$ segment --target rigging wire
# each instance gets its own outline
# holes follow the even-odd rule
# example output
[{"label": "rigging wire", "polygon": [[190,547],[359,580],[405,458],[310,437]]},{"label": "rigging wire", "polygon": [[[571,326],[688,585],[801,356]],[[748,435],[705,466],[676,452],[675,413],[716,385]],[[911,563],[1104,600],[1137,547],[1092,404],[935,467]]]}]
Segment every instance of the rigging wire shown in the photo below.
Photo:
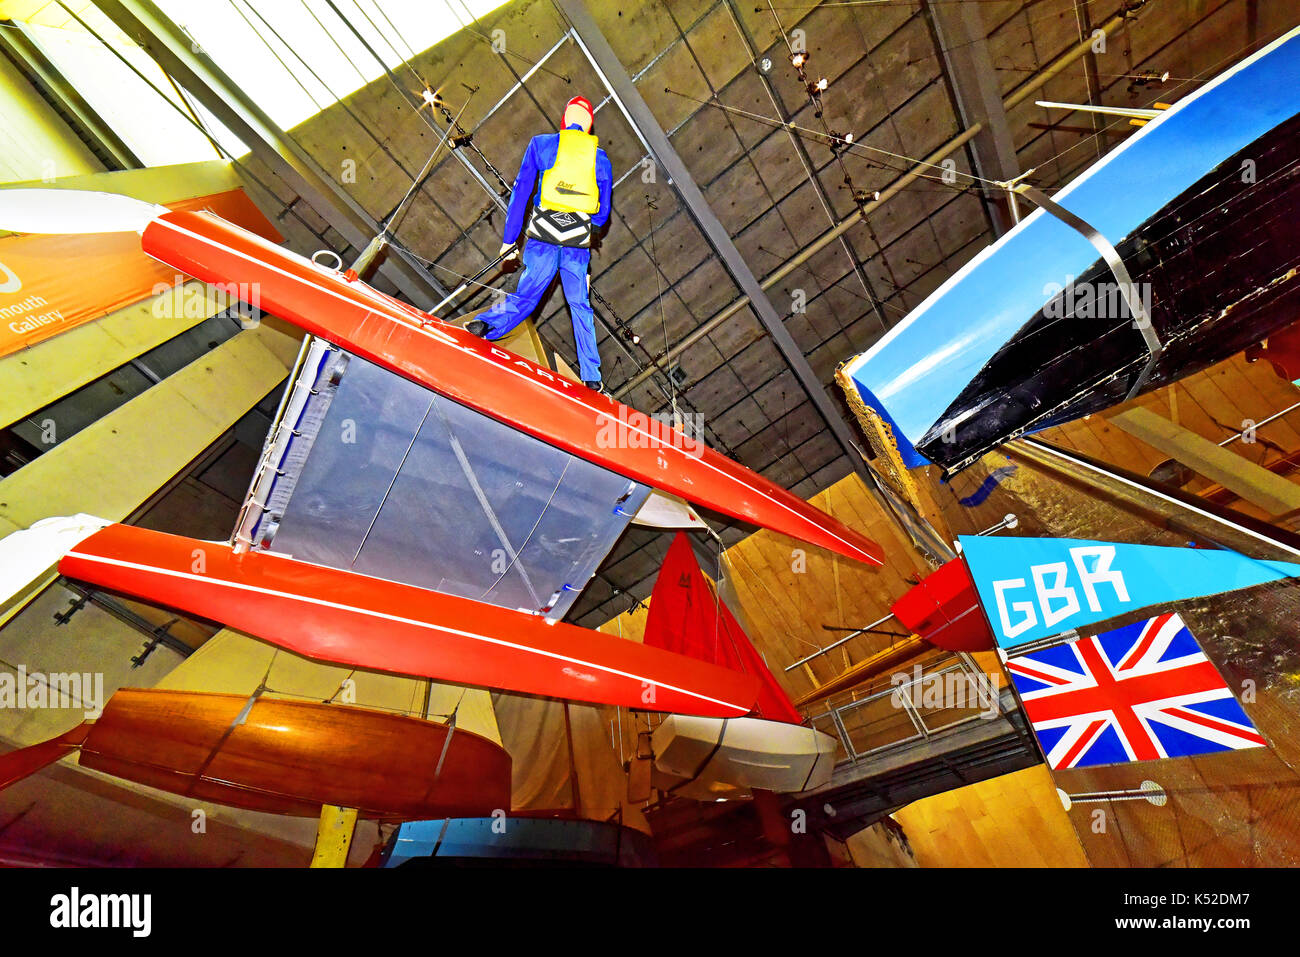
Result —
[{"label": "rigging wire", "polygon": [[[704,100],[665,87],[665,92],[708,106],[742,116],[776,129],[790,129],[814,138],[818,141],[833,141],[832,137],[827,134],[711,100]],[[1235,51],[1217,60],[1214,64],[1190,78],[1169,78],[1182,80],[1176,86],[1156,92],[1154,101],[1176,94],[1190,84],[1204,81],[1206,75],[1218,71],[1224,64],[1234,61],[1253,46],[1261,45],[1259,41],[1245,43]],[[1127,118],[1120,118],[1108,123],[1105,127],[1038,163],[1040,169],[1109,132],[1116,132],[1118,127],[1127,125]],[[854,141],[838,148],[861,155],[858,150],[868,150],[898,160],[935,169],[945,169],[938,165]],[[959,169],[945,170],[946,174],[964,177],[976,183],[1001,189],[1001,185],[995,181]],[[941,177],[926,173],[918,173],[918,177],[938,183],[951,190],[970,191],[967,186],[956,186]],[[874,165],[899,172],[906,172],[910,170],[863,156]],[[1140,74],[1128,73],[1118,75],[1144,77]]]},{"label": "rigging wire", "polygon": [[[801,139],[791,131],[789,135],[808,180],[812,185],[829,224],[833,228],[836,224],[836,215],[828,193],[818,177],[815,165]],[[882,327],[888,329],[888,323],[883,312],[883,302],[879,301],[872,284],[856,251],[847,237],[840,237],[839,243],[851,265],[853,274],[858,280]],[[759,67],[758,55],[748,31],[740,20],[733,0],[724,0],[726,10],[737,32],[740,43],[753,66]],[[788,122],[783,98],[779,96],[775,86],[769,78],[764,77],[762,84],[772,107],[783,121]],[[710,83],[710,90],[716,97],[716,91]],[[769,196],[776,206],[776,201],[769,191]],[[785,224],[790,235],[795,235]],[[735,123],[731,127],[735,132]],[[782,215],[783,224],[786,218]]]},{"label": "rigging wire", "polygon": [[[270,22],[265,19],[257,8],[253,6],[251,0],[243,0],[249,9],[275,38],[290,51],[308,72],[326,91],[334,101],[389,158],[405,175],[412,175],[386,145],[371,130],[370,123],[360,116],[338,95],[297,51],[293,46],[289,44]],[[269,45],[259,32],[255,30],[264,43]],[[230,0],[233,6],[236,0]]]},{"label": "rigging wire", "polygon": [[[63,10],[171,108],[208,140],[215,150],[274,199],[278,194],[261,178],[217,140],[209,130],[186,112],[184,108],[162,90],[102,36],[60,0],[55,0]],[[316,235],[315,230],[291,204],[287,205],[281,203],[281,215],[290,214],[312,235]]]},{"label": "rigging wire", "polygon": [[416,57],[413,51],[409,57],[404,57],[360,5],[359,0],[352,0],[353,5],[376,33],[392,51],[401,65],[406,67],[420,84],[422,89],[426,90],[430,89],[428,82],[415,68],[411,61]]},{"label": "rigging wire", "polygon": [[[572,84],[572,78],[565,74],[558,73],[544,66],[541,62],[514,51],[504,44],[498,49],[497,44],[493,39],[464,24],[460,16],[452,6],[451,0],[445,0],[448,9],[456,18],[465,32],[487,43],[496,54],[503,56],[512,56],[543,72],[547,73],[568,84]],[[465,1],[461,0],[461,5],[465,8],[465,12],[470,18],[473,26],[478,26],[480,18],[476,16]]]},{"label": "rigging wire", "polygon": [[[1211,65],[1193,77],[1184,79],[1171,89],[1158,91],[1148,106],[1161,99],[1172,99],[1172,96],[1191,84],[1204,82],[1207,75],[1221,71],[1224,65],[1237,60],[1241,55],[1252,47],[1264,45],[1262,41],[1253,41],[1242,45],[1235,51],[1217,60]],[[1082,138],[1077,142],[1040,162],[1038,169],[1058,161],[1062,157],[1106,133],[1117,132],[1116,127],[1128,127],[1128,118],[1121,117],[1110,122],[1100,130]]]},{"label": "rigging wire", "polygon": [[[381,67],[390,83],[427,126],[436,133],[441,132],[431,117],[425,115],[419,103],[413,102],[412,94],[400,84],[388,65],[352,22],[345,16],[333,0],[325,0],[327,5]],[[499,195],[490,193],[497,203],[508,190],[508,185],[500,173],[489,161],[473,141],[472,135],[461,126],[443,100],[425,86],[421,92],[430,96],[425,100],[438,110],[457,134],[452,141],[454,150],[466,146],[477,154],[489,171],[497,180],[503,192]],[[459,153],[474,176],[478,177],[482,174]],[[462,84],[473,93],[477,88]]]},{"label": "rigging wire", "polygon": [[[450,128],[441,137],[418,176],[413,177],[411,185],[399,203],[381,225],[380,236],[390,236],[399,226],[406,213],[406,205],[431,173],[442,149],[447,144],[452,132]],[[465,102],[457,116],[463,114],[473,95]]]},{"label": "rigging wire", "polygon": [[[349,105],[331,89],[309,64],[252,5],[251,0],[244,0],[251,10],[279,42],[290,50],[307,71],[315,78],[343,110],[404,174],[412,178],[412,187],[402,202],[406,202],[418,187],[422,185],[432,173],[432,163],[426,164],[425,170],[418,175],[411,173],[389,147],[372,132],[370,124],[355,113]],[[433,265],[429,261],[417,256],[394,238],[395,225],[388,231],[389,241],[403,250],[406,255],[412,256],[427,265]],[[400,203],[384,219],[383,224],[389,223],[398,212],[402,204]],[[441,138],[442,133],[435,128]],[[264,43],[268,42],[262,37]]]},{"label": "rigging wire", "polygon": [[334,46],[353,68],[360,78],[363,86],[368,85],[370,81],[356,64],[353,58],[342,46],[331,31],[327,29],[311,8],[307,0],[300,0],[301,5],[316,23]]},{"label": "rigging wire", "polygon": [[417,54],[406,39],[405,35],[393,22],[388,16],[384,10],[379,0],[372,0],[373,5],[379,14],[393,31],[398,40],[407,50],[409,55],[408,59],[413,61],[416,58]]},{"label": "rigging wire", "polygon": [[[880,168],[904,173],[913,172],[915,167],[925,167],[942,171],[940,176],[922,173],[915,174],[953,188],[953,184],[944,179],[942,174],[962,176],[991,187],[1002,188],[998,182],[958,169],[951,169],[902,154],[854,141],[846,141],[841,137],[833,136],[830,131],[823,132],[800,126],[792,121],[786,122],[711,100],[700,99],[665,86],[665,92],[707,106],[747,118],[775,129],[787,129],[813,137],[824,145],[832,145],[837,153],[852,152]],[[892,159],[906,162],[912,166],[896,166],[879,161],[874,161],[860,152],[862,150],[881,154]]]},{"label": "rigging wire", "polygon": [[[665,356],[669,350],[670,346],[663,301],[662,276],[657,256],[655,240],[656,227],[652,211],[658,208],[647,193],[646,201],[651,249],[651,261],[656,280],[656,298],[663,333]],[[674,425],[681,425],[681,420],[677,404],[676,381],[670,372],[667,376],[671,392],[670,398]]]},{"label": "rigging wire", "polygon": [[[248,27],[251,32],[256,36],[273,56],[284,70],[304,92],[319,112],[325,109],[299,77],[288,65],[264,36],[256,28],[240,8],[236,0],[228,0],[230,5]],[[260,13],[252,7],[249,0],[245,0],[250,10],[262,20]],[[328,94],[334,96],[328,87],[321,83]],[[296,52],[285,44],[291,53],[297,56]],[[283,38],[276,37],[284,44]],[[321,82],[318,76],[316,81]]]}]

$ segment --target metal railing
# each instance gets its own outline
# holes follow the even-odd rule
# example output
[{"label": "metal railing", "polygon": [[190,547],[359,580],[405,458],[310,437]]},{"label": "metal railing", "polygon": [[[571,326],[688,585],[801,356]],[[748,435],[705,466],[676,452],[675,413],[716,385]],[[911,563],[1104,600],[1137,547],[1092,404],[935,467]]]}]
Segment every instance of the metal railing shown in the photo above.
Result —
[{"label": "metal railing", "polygon": [[996,717],[1003,716],[997,692],[988,688],[989,675],[977,668],[968,654],[955,654],[930,662],[929,666],[901,681],[895,676],[890,687],[836,706],[829,706],[825,712],[812,716],[813,726],[838,738],[837,764],[856,762],[868,756],[929,738],[939,732],[983,718],[996,711]]}]

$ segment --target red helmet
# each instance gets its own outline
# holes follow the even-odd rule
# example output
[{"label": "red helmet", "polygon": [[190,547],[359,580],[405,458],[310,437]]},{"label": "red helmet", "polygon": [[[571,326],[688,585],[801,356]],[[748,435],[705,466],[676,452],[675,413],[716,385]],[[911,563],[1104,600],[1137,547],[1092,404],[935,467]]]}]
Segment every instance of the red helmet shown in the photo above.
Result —
[{"label": "red helmet", "polygon": [[594,125],[594,110],[589,100],[581,96],[575,96],[566,103],[562,120],[562,129],[566,129],[575,123],[581,125],[586,132],[590,133]]}]

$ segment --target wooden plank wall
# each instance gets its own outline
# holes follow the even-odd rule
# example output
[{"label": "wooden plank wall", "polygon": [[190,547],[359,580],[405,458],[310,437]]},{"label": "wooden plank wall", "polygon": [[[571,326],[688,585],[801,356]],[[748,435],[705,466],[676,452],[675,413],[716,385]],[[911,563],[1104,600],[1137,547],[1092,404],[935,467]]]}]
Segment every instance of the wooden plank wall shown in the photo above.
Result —
[{"label": "wooden plank wall", "polygon": [[[1168,456],[1109,423],[1109,418],[1134,405],[1145,408],[1217,444],[1245,427],[1247,420],[1257,423],[1299,401],[1300,390],[1278,375],[1267,361],[1249,362],[1240,354],[1176,383],[1099,414],[1043,432],[1040,437],[1053,444],[1077,451],[1145,475]],[[1257,430],[1255,443],[1238,440],[1227,447],[1235,453],[1264,467],[1300,449],[1300,409]],[[1262,510],[1233,496],[1229,506],[1255,518],[1270,519]],[[1213,483],[1197,475],[1185,488],[1202,495],[1213,488]]]},{"label": "wooden plank wall", "polygon": [[1040,765],[942,793],[908,805],[891,815],[903,828],[918,864],[923,867],[1086,867],[1090,865],[1046,767]]}]

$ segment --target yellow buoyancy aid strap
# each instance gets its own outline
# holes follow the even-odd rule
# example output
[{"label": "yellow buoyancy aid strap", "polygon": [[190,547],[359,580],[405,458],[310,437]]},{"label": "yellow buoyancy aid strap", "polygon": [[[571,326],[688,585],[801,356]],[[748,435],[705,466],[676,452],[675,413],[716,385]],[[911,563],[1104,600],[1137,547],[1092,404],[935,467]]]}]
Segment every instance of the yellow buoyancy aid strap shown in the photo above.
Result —
[{"label": "yellow buoyancy aid strap", "polygon": [[547,210],[594,214],[599,210],[600,201],[595,169],[598,137],[575,129],[560,131],[556,162],[543,173],[540,206]]}]

